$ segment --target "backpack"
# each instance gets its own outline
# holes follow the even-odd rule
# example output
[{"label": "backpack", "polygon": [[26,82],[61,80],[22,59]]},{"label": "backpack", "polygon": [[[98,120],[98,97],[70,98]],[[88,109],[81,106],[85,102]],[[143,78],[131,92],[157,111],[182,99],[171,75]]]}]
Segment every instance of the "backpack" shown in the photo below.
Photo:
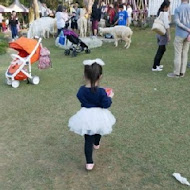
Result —
[{"label": "backpack", "polygon": [[38,66],[39,69],[46,69],[50,67],[51,65],[52,67],[50,57],[50,52],[46,47],[42,47],[41,45],[40,56]]}]

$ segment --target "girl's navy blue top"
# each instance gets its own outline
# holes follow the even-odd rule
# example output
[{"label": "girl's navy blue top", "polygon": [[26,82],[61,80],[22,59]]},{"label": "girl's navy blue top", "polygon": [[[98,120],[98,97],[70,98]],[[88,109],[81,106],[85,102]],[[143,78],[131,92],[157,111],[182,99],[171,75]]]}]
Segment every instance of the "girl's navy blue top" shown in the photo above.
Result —
[{"label": "girl's navy blue top", "polygon": [[96,92],[92,92],[91,88],[88,88],[84,86],[81,86],[77,94],[77,97],[81,103],[81,107],[92,108],[92,107],[109,108],[111,106],[112,102],[110,97],[108,97],[106,92],[104,88],[101,88],[97,87],[95,91]]}]

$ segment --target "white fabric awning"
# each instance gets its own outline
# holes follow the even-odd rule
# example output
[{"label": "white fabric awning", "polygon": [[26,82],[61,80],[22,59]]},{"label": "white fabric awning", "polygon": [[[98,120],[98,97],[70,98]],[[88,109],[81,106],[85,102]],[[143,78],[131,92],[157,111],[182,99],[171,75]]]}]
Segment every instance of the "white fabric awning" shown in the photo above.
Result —
[{"label": "white fabric awning", "polygon": [[24,6],[24,5],[19,2],[19,0],[15,0],[13,4],[11,4],[8,8],[12,10],[12,11],[19,12],[29,12],[29,9]]},{"label": "white fabric awning", "polygon": [[0,5],[0,13],[7,12],[11,12],[11,9],[8,8],[2,5]]}]

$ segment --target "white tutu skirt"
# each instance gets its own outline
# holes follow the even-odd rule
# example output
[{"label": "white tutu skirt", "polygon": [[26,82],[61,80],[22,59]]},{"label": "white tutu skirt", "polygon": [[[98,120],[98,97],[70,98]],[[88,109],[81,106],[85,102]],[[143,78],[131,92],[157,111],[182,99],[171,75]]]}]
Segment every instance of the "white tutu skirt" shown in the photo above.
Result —
[{"label": "white tutu skirt", "polygon": [[103,135],[110,134],[112,131],[112,126],[115,124],[116,120],[115,118],[109,110],[101,108],[85,108],[83,107],[74,115],[69,119],[69,123],[68,125],[71,131],[83,136],[85,134],[91,135],[98,134]]}]

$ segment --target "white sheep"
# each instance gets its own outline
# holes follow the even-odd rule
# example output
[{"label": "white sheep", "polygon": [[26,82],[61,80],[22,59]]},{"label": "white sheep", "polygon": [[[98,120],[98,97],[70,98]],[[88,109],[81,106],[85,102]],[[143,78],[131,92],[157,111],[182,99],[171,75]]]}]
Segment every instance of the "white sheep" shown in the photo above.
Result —
[{"label": "white sheep", "polygon": [[57,29],[55,28],[57,27],[56,24],[56,19],[49,17],[43,17],[33,21],[30,26],[28,31],[27,36],[29,38],[34,38],[36,36],[42,37],[46,38],[46,34],[49,39],[49,33],[53,35],[54,37],[54,33],[55,35]]},{"label": "white sheep", "polygon": [[125,26],[116,26],[112,27],[102,28],[100,26],[99,31],[100,35],[102,35],[108,33],[112,34],[114,38],[115,42],[115,45],[117,48],[118,44],[118,40],[121,39],[125,41],[126,43],[124,47],[126,47],[126,49],[130,47],[131,41],[131,37],[133,33],[131,29],[129,27]]}]

